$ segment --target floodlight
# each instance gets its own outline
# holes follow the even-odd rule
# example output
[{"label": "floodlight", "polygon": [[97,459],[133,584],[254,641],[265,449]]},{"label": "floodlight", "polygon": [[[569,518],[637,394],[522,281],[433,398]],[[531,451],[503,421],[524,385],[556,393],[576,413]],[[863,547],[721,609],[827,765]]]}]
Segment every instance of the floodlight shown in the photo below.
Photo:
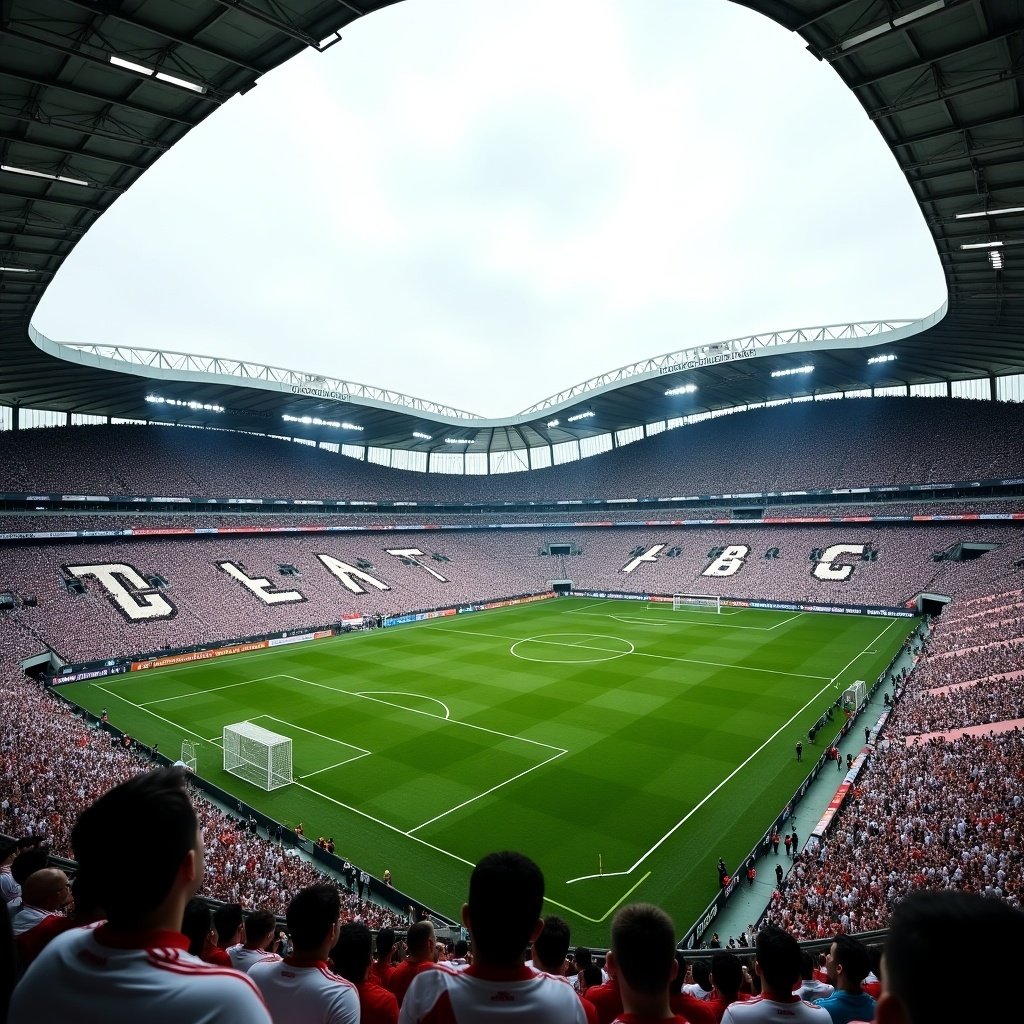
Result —
[{"label": "floodlight", "polygon": [[1024,207],[1009,207],[1007,208],[992,209],[980,211],[956,214],[956,219],[966,219],[995,216],[1019,213],[1024,213]]},{"label": "floodlight", "polygon": [[814,368],[813,365],[804,365],[806,366],[776,370],[771,372],[771,377],[776,378],[805,373],[812,372]]},{"label": "floodlight", "polygon": [[80,179],[24,168],[4,164],[0,166],[0,170],[11,173],[41,178],[54,181],[88,187],[90,182]]},{"label": "floodlight", "polygon": [[665,391],[665,396],[671,396],[694,393],[698,390],[697,386],[693,384],[686,384]]}]

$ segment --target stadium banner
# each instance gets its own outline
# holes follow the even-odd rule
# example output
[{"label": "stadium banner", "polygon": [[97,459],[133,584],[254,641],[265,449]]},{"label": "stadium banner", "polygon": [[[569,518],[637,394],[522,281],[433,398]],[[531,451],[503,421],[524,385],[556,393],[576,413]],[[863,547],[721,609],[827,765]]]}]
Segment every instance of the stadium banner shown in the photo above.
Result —
[{"label": "stadium banner", "polygon": [[472,603],[464,605],[385,617],[382,626],[388,627],[436,618],[509,607],[550,599],[556,596],[552,590],[536,594],[516,596],[493,601]]},{"label": "stadium banner", "polygon": [[306,642],[333,635],[333,630],[326,630],[322,631],[308,632],[302,634],[271,638],[267,643],[267,647],[274,647]]},{"label": "stadium banner", "polygon": [[822,517],[774,517],[757,520],[707,519],[569,521],[553,523],[498,523],[329,525],[315,524],[276,526],[161,527],[139,526],[113,530],[27,531],[0,533],[0,541],[21,541],[67,539],[90,537],[148,537],[322,533],[346,533],[423,532],[453,530],[547,530],[626,527],[658,529],[684,527],[723,527],[734,528],[767,525],[776,526],[797,525],[902,524],[976,522],[1024,522],[1024,513],[967,513],[929,515]]},{"label": "stadium banner", "polygon": [[811,837],[820,842],[828,830],[846,798],[854,789],[857,778],[861,769],[866,762],[870,752],[870,748],[865,748],[857,755],[845,777],[833,796],[818,822],[811,831]]},{"label": "stadium banner", "polygon": [[129,671],[129,664],[106,665],[98,668],[55,675],[47,678],[47,685],[56,686],[93,679],[97,679],[115,675],[123,674]]},{"label": "stadium banner", "polygon": [[132,661],[130,668],[132,672],[148,670],[167,666],[200,661],[249,652],[268,648],[270,643],[267,639],[256,642],[237,644],[195,652],[172,655],[141,661]]}]

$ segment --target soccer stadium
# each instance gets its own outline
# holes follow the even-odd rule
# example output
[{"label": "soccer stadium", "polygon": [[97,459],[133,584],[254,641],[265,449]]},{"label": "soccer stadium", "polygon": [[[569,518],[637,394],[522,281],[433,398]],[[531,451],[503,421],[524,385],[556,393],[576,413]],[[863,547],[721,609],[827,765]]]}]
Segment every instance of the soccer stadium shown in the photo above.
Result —
[{"label": "soccer stadium", "polygon": [[[492,1020],[488,1015],[415,1016],[429,984],[389,985],[391,959],[455,976],[473,956],[497,966],[472,889],[494,851],[518,851],[543,871],[543,912],[567,923],[576,953],[528,953],[538,971],[567,975],[600,1024],[641,1007],[614,929],[635,903],[667,912],[686,981],[675,1019],[747,1021],[731,1002],[782,997],[767,971],[727,989],[719,950],[745,956],[779,928],[823,960],[813,976],[824,988],[879,995],[878,953],[892,924],[891,962],[917,892],[968,893],[1008,914],[1020,910],[1024,780],[1024,299],[1024,110],[1019,77],[1024,8],[1008,0],[714,0],[805,48],[822,83],[839,85],[910,193],[898,197],[926,229],[944,281],[945,301],[924,318],[862,320],[695,341],[596,374],[501,418],[392,388],[382,349],[374,385],[349,379],[344,355],[311,369],[173,350],[143,335],[132,345],[47,337],[37,313],[67,282],[50,283],[102,215],[162,157],[189,151],[203,125],[220,126],[265,74],[333,49],[348,29],[413,8],[413,2],[14,0],[0,33],[0,204],[0,680],[5,696],[0,878],[14,933],[3,941],[5,977],[27,970],[16,1021],[81,924],[139,932],[157,926],[108,889],[135,868],[100,871],[89,825],[121,806],[125,830],[102,828],[106,864],[144,862],[168,823],[153,810],[165,795],[116,804],[168,777],[186,788],[196,822],[169,876],[161,935],[176,931],[189,896],[201,899],[198,955],[220,968],[167,967],[193,984],[170,1020],[200,1019],[203,986],[277,947],[277,928],[301,965],[321,946],[302,942],[303,893],[328,884],[332,919],[409,940],[369,969],[398,999],[379,1019],[411,1020]],[[516,347],[502,342],[482,367],[459,367],[481,398]],[[359,988],[335,927],[332,984]],[[611,949],[620,968],[585,983],[587,952]],[[834,936],[863,936],[872,968],[859,971]],[[248,931],[268,910],[275,920],[262,946]],[[275,1022],[280,1016],[258,969],[252,974]],[[192,878],[196,824],[206,871]],[[431,923],[429,956],[416,951],[424,920]],[[299,338],[281,361],[308,364]],[[871,1019],[874,1003],[843,1019]]]}]

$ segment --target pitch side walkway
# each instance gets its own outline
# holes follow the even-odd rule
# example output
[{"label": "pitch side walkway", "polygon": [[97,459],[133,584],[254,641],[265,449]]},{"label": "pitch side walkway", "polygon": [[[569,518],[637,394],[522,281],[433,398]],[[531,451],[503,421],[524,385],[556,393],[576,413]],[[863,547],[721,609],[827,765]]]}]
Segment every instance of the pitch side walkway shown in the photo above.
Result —
[{"label": "pitch side walkway", "polygon": [[[884,709],[883,692],[892,694],[891,674],[885,683],[877,688],[852,729],[840,744],[842,770],[838,771],[827,762],[780,833],[783,839],[786,830],[796,829],[802,850],[813,828],[817,825],[846,774],[846,754],[858,755],[864,749],[864,728],[873,729]],[[792,858],[786,856],[784,846],[780,841],[779,856],[761,856],[756,862],[757,877],[752,887],[747,881],[742,865],[728,865],[739,872],[741,880],[729,902],[709,930],[709,935],[717,930],[723,947],[727,945],[730,936],[738,938],[740,932],[757,922],[768,905],[776,885],[775,865],[781,864],[787,876],[793,865]],[[912,667],[912,657],[904,651],[894,664],[894,671]],[[820,753],[825,748],[820,744],[810,747],[805,744],[805,759],[809,753]],[[688,923],[676,922],[683,929],[689,927]],[[709,871],[714,872],[714,864],[709,862]]]}]

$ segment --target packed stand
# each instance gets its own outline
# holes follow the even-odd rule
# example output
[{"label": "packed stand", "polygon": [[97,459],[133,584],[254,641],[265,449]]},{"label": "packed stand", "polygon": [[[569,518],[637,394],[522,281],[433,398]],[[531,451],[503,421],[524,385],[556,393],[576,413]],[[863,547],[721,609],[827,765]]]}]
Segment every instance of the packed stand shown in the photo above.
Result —
[{"label": "packed stand", "polygon": [[[158,426],[86,426],[23,430],[9,435],[0,458],[0,475],[9,491],[125,495],[390,500],[445,502],[513,501],[738,493],[1015,478],[1024,464],[1024,412],[1013,403],[930,398],[868,398],[808,403],[739,413],[667,431],[618,449],[576,462],[520,473],[477,476],[430,474],[396,470],[282,440],[237,433]],[[949,444],[935,445],[935,438],[957,439]]]}]

